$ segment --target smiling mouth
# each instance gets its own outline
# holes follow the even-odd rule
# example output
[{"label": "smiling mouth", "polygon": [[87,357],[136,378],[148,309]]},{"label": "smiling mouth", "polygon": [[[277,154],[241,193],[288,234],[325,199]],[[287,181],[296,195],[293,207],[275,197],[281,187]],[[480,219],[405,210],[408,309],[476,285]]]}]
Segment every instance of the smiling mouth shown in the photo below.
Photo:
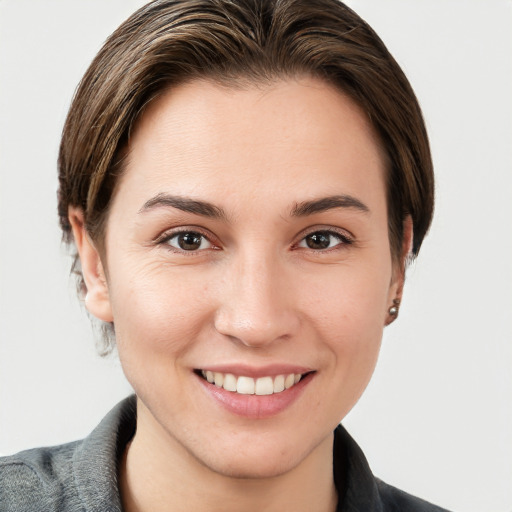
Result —
[{"label": "smiling mouth", "polygon": [[230,392],[245,395],[256,395],[260,396],[276,394],[280,393],[289,389],[296,385],[300,380],[311,372],[303,374],[284,374],[273,376],[266,376],[255,378],[244,376],[236,376],[230,373],[213,372],[209,370],[197,370],[196,373],[211,384]]}]

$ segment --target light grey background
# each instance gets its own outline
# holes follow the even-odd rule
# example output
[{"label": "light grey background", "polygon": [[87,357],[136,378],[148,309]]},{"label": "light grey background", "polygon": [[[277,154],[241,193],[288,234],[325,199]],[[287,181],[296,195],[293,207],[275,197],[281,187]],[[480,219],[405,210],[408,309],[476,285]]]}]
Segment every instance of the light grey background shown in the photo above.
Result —
[{"label": "light grey background", "polygon": [[[433,228],[415,265],[410,269],[400,320],[386,330],[379,366],[366,394],[344,423],[364,449],[375,473],[388,482],[457,511],[512,511],[512,29],[512,1],[504,0],[353,0],[350,4],[375,27],[406,72],[419,96],[430,132],[437,177],[437,209]],[[143,1],[137,0],[0,0],[0,453],[6,454],[37,445],[55,444],[85,436],[117,400],[130,392],[115,357],[103,360],[96,356],[90,327],[68,280],[69,261],[61,245],[56,213],[56,158],[60,131],[75,86],[106,36]]]}]

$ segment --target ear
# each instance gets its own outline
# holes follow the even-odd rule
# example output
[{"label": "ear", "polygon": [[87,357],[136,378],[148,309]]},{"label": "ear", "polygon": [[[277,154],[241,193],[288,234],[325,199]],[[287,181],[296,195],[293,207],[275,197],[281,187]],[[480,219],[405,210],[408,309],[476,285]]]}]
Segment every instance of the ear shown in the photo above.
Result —
[{"label": "ear", "polygon": [[[388,325],[396,319],[402,298],[405,279],[405,275],[407,260],[411,252],[413,240],[413,224],[411,216],[408,214],[403,223],[403,235],[401,251],[398,261],[394,262],[393,274],[388,299],[388,309],[386,317],[385,325]],[[390,312],[391,308],[395,308],[396,314],[391,314]]]},{"label": "ear", "polygon": [[85,300],[85,304],[88,311],[94,316],[102,321],[110,323],[113,319],[106,276],[102,262],[98,251],[87,232],[85,227],[83,210],[81,208],[70,206],[68,210],[68,216],[72,229],[76,246],[79,254],[82,272],[87,290]]}]

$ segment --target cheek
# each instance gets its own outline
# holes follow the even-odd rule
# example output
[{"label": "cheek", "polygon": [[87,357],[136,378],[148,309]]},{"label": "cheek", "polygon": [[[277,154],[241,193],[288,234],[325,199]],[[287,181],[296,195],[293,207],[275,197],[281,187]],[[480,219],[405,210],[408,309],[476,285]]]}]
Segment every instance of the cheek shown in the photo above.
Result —
[{"label": "cheek", "polygon": [[340,268],[326,276],[320,281],[313,275],[310,283],[304,283],[304,289],[315,290],[307,295],[307,302],[303,305],[303,310],[312,312],[312,318],[316,318],[327,329],[335,332],[376,331],[381,331],[389,293],[391,277],[391,264],[375,266],[367,265],[361,268],[351,265]]},{"label": "cheek", "polygon": [[122,270],[123,279],[113,277],[112,281],[116,283],[111,292],[111,299],[117,343],[121,359],[126,359],[137,356],[142,356],[146,359],[153,358],[157,361],[162,354],[172,354],[177,358],[193,344],[201,327],[210,315],[208,296],[208,290],[200,276],[186,271],[174,269],[160,263],[147,265],[141,269],[133,268],[126,268]]},{"label": "cheek", "polygon": [[309,298],[303,309],[308,312],[308,323],[315,326],[318,337],[324,341],[323,348],[331,356],[330,360],[335,361],[337,375],[344,381],[343,385],[362,390],[371,376],[378,357],[382,336],[389,291],[390,269],[366,267],[363,271],[357,271],[353,267],[342,270],[331,278],[323,288]]}]

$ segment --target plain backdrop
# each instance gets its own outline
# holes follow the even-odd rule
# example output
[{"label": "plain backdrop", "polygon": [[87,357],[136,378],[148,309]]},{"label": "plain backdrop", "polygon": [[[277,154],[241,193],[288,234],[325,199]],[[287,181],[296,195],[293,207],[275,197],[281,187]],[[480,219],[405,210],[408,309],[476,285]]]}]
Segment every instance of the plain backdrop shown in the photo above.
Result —
[{"label": "plain backdrop", "polygon": [[[380,362],[366,394],[343,422],[364,450],[375,473],[388,482],[451,509],[464,512],[512,511],[512,6],[510,0],[353,0],[350,4],[376,29],[406,72],[421,102],[430,134],[437,177],[437,205],[434,223],[417,262],[410,268],[400,320],[386,330]],[[107,35],[143,1],[137,0],[0,0],[0,453],[6,454],[34,446],[60,443],[85,436],[118,400],[131,392],[115,357],[102,359],[96,355],[90,325],[69,281],[69,260],[61,244],[56,212],[56,157],[62,125],[76,84]]]}]

